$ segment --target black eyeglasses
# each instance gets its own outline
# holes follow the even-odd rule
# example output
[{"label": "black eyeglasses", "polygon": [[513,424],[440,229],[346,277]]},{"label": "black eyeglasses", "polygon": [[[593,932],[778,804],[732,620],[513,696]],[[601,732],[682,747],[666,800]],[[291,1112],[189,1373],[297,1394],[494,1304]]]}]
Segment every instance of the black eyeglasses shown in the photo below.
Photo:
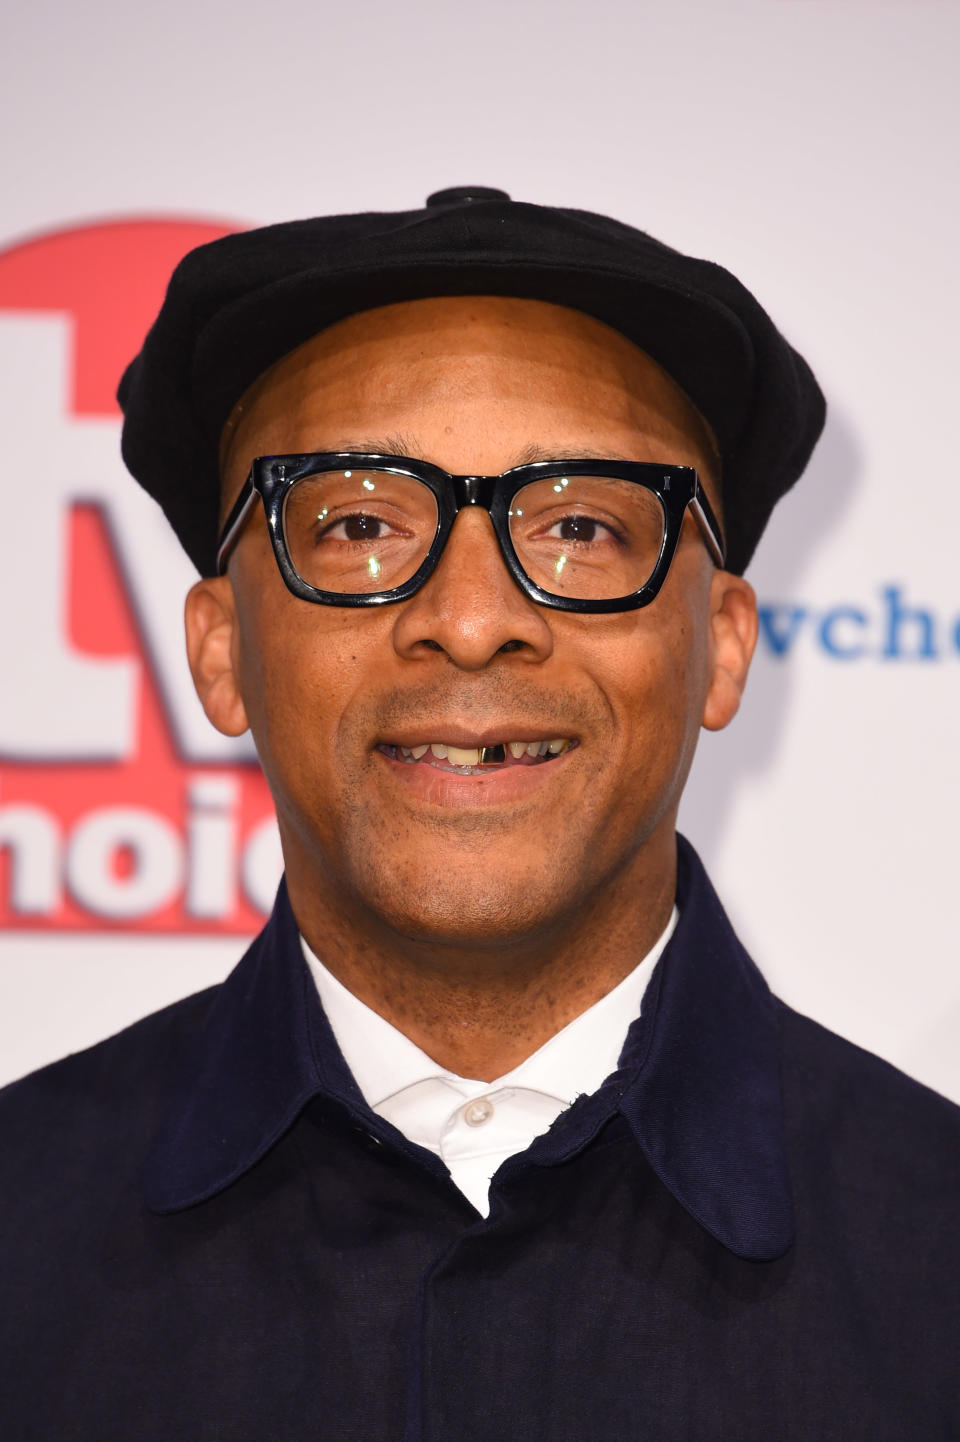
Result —
[{"label": "black eyeglasses", "polygon": [[459,510],[476,505],[488,511],[507,569],[521,590],[540,605],[575,612],[617,612],[643,607],[655,599],[670,568],[688,506],[718,567],[724,564],[722,532],[693,467],[604,460],[554,460],[518,466],[498,476],[454,476],[429,463],[404,457],[344,452],[258,457],[221,533],[217,558],[220,575],[259,494],[263,503],[276,561],[288,590],[305,601],[347,608],[403,601],[414,595],[435,570]]}]

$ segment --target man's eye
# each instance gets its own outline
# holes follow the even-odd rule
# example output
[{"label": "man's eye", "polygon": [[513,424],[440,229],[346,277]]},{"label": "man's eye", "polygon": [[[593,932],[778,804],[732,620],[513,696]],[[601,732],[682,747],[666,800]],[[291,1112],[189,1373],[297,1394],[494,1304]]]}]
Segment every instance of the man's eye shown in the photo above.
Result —
[{"label": "man's eye", "polygon": [[545,537],[569,542],[590,543],[607,540],[615,537],[613,531],[602,523],[588,516],[575,514],[564,517],[557,521],[544,533]]},{"label": "man's eye", "polygon": [[341,518],[321,531],[322,538],[335,540],[364,541],[381,539],[390,533],[391,528],[381,518],[365,513],[357,513]]}]

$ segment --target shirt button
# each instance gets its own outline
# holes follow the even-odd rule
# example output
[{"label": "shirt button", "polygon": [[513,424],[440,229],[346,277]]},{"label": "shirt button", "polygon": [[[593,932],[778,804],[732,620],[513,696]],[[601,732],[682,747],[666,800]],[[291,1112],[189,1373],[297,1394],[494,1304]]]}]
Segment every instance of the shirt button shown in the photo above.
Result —
[{"label": "shirt button", "polygon": [[470,1102],[463,1109],[463,1116],[466,1123],[473,1127],[482,1126],[492,1118],[494,1111],[493,1103],[488,1099],[482,1098]]}]

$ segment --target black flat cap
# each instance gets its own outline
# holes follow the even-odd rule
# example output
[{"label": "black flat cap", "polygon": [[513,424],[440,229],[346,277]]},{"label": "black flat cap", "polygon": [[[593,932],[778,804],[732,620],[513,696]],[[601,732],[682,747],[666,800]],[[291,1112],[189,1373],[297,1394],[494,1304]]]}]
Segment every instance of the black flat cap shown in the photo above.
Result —
[{"label": "black flat cap", "polygon": [[221,430],[235,403],[261,372],[319,331],[353,313],[399,300],[486,293],[550,301],[583,311],[617,329],[654,358],[682,387],[711,426],[721,452],[729,570],[744,570],[775,504],[802,472],[824,423],[825,403],[811,371],[746,288],[723,267],[678,252],[628,225],[589,212],[514,202],[501,190],[462,186],[433,194],[424,209],[305,219],[227,236],[191,251],[174,271],[161,312],[118,388],[124,415],[122,454],[133,476],[156,498],[201,574],[214,574],[219,501],[218,450]]}]

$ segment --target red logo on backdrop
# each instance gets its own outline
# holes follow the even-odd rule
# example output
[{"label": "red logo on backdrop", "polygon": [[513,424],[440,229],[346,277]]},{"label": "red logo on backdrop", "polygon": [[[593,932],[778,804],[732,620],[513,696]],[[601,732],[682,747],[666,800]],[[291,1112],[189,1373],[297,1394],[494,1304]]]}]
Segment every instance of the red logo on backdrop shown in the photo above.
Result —
[{"label": "red logo on backdrop", "polygon": [[125,928],[156,932],[253,932],[261,925],[280,871],[275,821],[269,791],[247,746],[241,753],[206,726],[188,689],[180,637],[182,596],[192,574],[156,507],[121,469],[116,384],[158,310],[170,273],[185,251],[228,232],[222,225],[149,219],[90,226],[45,235],[0,254],[0,346],[4,521],[0,555],[0,927],[84,930]]}]

